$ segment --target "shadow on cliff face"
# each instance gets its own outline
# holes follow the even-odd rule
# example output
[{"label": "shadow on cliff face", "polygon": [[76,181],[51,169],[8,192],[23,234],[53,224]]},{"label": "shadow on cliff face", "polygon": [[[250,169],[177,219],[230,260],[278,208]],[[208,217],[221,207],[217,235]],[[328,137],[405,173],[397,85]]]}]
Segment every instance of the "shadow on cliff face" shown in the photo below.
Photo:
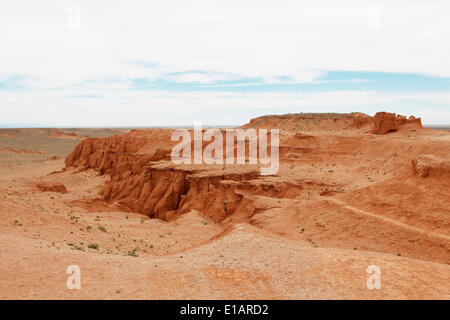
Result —
[{"label": "shadow on cliff face", "polygon": [[[302,192],[304,181],[289,181],[281,176],[276,180],[260,176],[257,165],[234,166],[208,165],[174,165],[170,160],[171,148],[174,143],[170,140],[172,130],[154,129],[152,130],[133,130],[126,134],[100,138],[88,138],[80,142],[65,161],[66,168],[77,167],[79,171],[90,169],[98,170],[100,175],[109,175],[110,179],[99,193],[104,201],[123,211],[141,213],[149,217],[169,221],[182,214],[194,209],[215,221],[222,221],[236,213],[251,211],[251,195],[261,195],[274,198],[295,198]],[[420,119],[404,117],[382,112],[373,117],[359,113],[349,114],[326,114],[322,115],[310,114],[275,116],[268,116],[254,119],[242,128],[277,127],[295,129],[294,133],[282,134],[280,148],[280,159],[286,163],[292,163],[312,154],[323,154],[328,146],[326,138],[295,131],[300,129],[306,132],[314,132],[315,127],[318,131],[374,133],[380,134],[401,130],[407,127],[421,128]],[[337,190],[325,190],[320,194],[324,196],[336,194]],[[341,150],[344,155],[348,150]],[[245,152],[248,156],[248,145]]]}]

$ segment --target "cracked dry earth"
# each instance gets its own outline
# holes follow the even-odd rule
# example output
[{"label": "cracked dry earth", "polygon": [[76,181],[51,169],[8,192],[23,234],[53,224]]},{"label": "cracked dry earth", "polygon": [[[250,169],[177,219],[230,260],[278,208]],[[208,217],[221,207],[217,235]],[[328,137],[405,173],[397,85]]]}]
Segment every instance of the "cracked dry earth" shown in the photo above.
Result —
[{"label": "cracked dry earth", "polygon": [[[256,118],[241,128],[280,128],[280,169],[277,175],[261,176],[257,165],[174,165],[170,160],[170,151],[176,143],[170,140],[172,129],[133,130],[95,129],[77,129],[62,131],[36,129],[0,130],[0,169],[0,299],[446,299],[450,299],[450,195],[450,132],[422,128],[420,120],[381,113],[374,117],[358,114],[299,114]],[[79,265],[81,272],[81,290],[69,290],[66,286],[68,265]],[[366,269],[372,265],[379,266],[381,273],[380,289],[368,290]]]}]

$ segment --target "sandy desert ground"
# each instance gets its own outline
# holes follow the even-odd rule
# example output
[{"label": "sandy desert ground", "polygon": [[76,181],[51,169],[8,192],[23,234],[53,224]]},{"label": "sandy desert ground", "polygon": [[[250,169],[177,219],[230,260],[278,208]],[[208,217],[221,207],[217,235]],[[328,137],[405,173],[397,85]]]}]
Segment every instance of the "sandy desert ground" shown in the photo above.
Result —
[{"label": "sandy desert ground", "polygon": [[[450,131],[423,128],[419,119],[380,113],[373,117],[355,113],[351,114],[296,114],[260,117],[252,120],[241,128],[280,129],[280,169],[277,175],[260,176],[258,165],[174,165],[170,159],[171,148],[177,143],[170,140],[172,129],[0,129],[0,299],[450,299]],[[75,264],[81,269],[81,289],[68,290],[66,268]],[[367,268],[373,265],[380,267],[380,288],[369,290]]]}]

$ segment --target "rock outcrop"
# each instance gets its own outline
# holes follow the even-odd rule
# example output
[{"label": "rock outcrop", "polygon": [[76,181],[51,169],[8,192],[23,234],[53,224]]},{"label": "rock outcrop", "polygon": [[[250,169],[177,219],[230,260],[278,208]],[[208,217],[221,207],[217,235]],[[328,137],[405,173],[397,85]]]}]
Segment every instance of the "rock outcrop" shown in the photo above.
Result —
[{"label": "rock outcrop", "polygon": [[176,166],[169,160],[171,149],[164,149],[170,147],[170,129],[163,132],[153,131],[134,131],[121,136],[113,136],[105,138],[89,138],[81,141],[75,149],[65,160],[66,167],[78,167],[80,171],[88,169],[98,170],[100,175],[107,174],[111,177],[99,193],[105,201],[124,211],[141,213],[153,218],[169,220],[178,215],[193,210],[198,210],[204,215],[216,221],[221,221],[245,206],[244,195],[261,195],[292,198],[298,195],[298,191],[302,188],[301,183],[278,183],[261,179],[258,167],[241,166],[227,170],[220,165],[203,167],[194,165]]},{"label": "rock outcrop", "polygon": [[[159,161],[165,159],[169,159],[171,150],[158,148],[158,143],[154,143],[153,139],[161,139],[157,134],[145,134],[145,132],[133,131],[122,136],[116,135],[104,138],[88,138],[79,143],[75,149],[66,159],[65,163],[66,167],[72,166],[86,169],[90,168],[99,170],[101,174],[107,173],[116,174],[123,174],[127,172],[136,171],[140,169],[151,161]],[[168,134],[166,133],[164,138],[159,142],[163,144],[167,141]],[[144,148],[146,152],[137,153]]]},{"label": "rock outcrop", "polygon": [[421,120],[420,118],[416,118],[412,116],[408,118],[404,116],[393,113],[381,112],[377,112],[373,119],[373,128],[372,133],[377,134],[385,134],[391,132],[397,131],[401,128],[408,127],[418,129],[422,128]]},{"label": "rock outcrop", "polygon": [[317,114],[313,113],[277,115],[265,116],[252,119],[249,123],[243,126],[244,129],[249,128],[297,128],[305,132],[330,131],[337,131],[360,130],[363,132],[368,132],[372,126],[371,132],[377,134],[384,134],[390,132],[397,131],[404,128],[417,129],[422,128],[421,119],[412,116],[408,118],[404,116],[393,113],[379,112],[373,117],[363,113],[356,112],[347,114],[329,113]]},{"label": "rock outcrop", "polygon": [[237,189],[230,187],[233,179],[243,180],[257,177],[257,171],[239,175],[228,174],[230,175],[198,174],[194,170],[172,168],[168,163],[167,166],[148,166],[137,172],[120,176],[112,176],[112,180],[108,182],[100,193],[106,201],[112,202],[122,210],[142,213],[152,218],[156,218],[167,221],[180,214],[185,213],[193,209],[201,211],[204,215],[219,221],[234,213],[242,198]]},{"label": "rock outcrop", "polygon": [[[274,198],[297,198],[302,191],[304,182],[296,178],[296,171],[291,171],[290,179],[281,182],[275,178],[261,177],[257,165],[235,166],[174,165],[170,160],[171,148],[178,142],[170,142],[171,130],[155,130],[133,130],[123,135],[117,135],[104,138],[88,138],[80,142],[74,150],[65,160],[66,167],[77,167],[79,171],[90,169],[97,170],[100,175],[109,175],[110,179],[99,193],[105,201],[123,211],[143,213],[149,217],[168,221],[179,215],[192,210],[197,210],[206,216],[216,221],[221,221],[236,213],[245,214],[251,206],[248,199],[256,195]],[[358,151],[359,142],[357,137],[333,138],[325,138],[307,131],[310,126],[319,126],[321,130],[328,132],[337,128],[347,134],[353,129],[362,134],[369,133],[372,124],[376,133],[384,133],[410,125],[420,127],[420,119],[402,117],[386,113],[379,113],[374,117],[359,113],[341,115],[337,114],[327,114],[318,116],[309,114],[257,118],[241,128],[273,126],[280,122],[291,131],[282,135],[279,148],[281,161],[292,163],[305,162],[330,156],[345,157],[349,152],[353,157]],[[322,196],[330,195],[339,192],[337,185],[328,191],[326,187],[312,185],[305,188],[317,191]],[[326,169],[330,175],[335,171],[332,167]],[[203,141],[203,149],[209,143]],[[289,170],[295,169],[293,164]]]},{"label": "rock outcrop", "polygon": [[349,130],[362,129],[371,124],[373,120],[373,118],[363,113],[298,113],[296,114],[272,115],[259,117],[253,119],[247,124],[241,127],[244,129],[253,128],[296,128],[308,132],[338,130]]}]

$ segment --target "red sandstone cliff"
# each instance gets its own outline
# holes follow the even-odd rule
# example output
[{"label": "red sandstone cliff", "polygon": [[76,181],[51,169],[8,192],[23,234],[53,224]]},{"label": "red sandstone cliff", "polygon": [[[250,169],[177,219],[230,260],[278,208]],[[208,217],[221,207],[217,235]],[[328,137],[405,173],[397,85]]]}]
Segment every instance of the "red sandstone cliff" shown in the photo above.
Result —
[{"label": "red sandstone cliff", "polygon": [[396,131],[406,126],[410,128],[418,129],[422,128],[421,119],[413,116],[409,117],[408,119],[404,116],[393,113],[381,112],[377,112],[373,119],[374,126],[372,132],[376,134],[384,134],[390,132]]},{"label": "red sandstone cliff", "polygon": [[[277,197],[294,198],[302,187],[302,182],[277,184],[273,181],[261,179],[256,168],[245,166],[240,168],[238,172],[233,174],[220,168],[183,167],[175,166],[169,161],[171,148],[175,143],[170,141],[171,130],[134,130],[128,133],[104,138],[89,138],[81,141],[65,161],[66,167],[78,167],[81,171],[89,168],[98,170],[100,174],[109,174],[111,179],[99,193],[104,199],[126,211],[139,212],[151,217],[168,220],[180,213],[195,209],[216,220],[221,221],[246,204],[243,199],[245,194],[262,195]],[[293,125],[296,121],[308,128],[312,125],[317,126],[322,130],[332,130],[337,127],[346,130],[364,130],[359,132],[365,133],[373,126],[373,133],[386,133],[406,126],[421,127],[420,119],[402,117],[380,112],[373,118],[367,115],[358,113],[347,115],[328,115],[319,121],[313,116],[305,117],[287,116],[265,117],[254,119],[243,129],[252,126],[282,125],[286,126]],[[329,153],[344,154],[347,147],[331,146],[327,140],[299,132],[281,136],[280,152],[281,160],[291,161],[305,155],[320,154],[326,148]]]}]

